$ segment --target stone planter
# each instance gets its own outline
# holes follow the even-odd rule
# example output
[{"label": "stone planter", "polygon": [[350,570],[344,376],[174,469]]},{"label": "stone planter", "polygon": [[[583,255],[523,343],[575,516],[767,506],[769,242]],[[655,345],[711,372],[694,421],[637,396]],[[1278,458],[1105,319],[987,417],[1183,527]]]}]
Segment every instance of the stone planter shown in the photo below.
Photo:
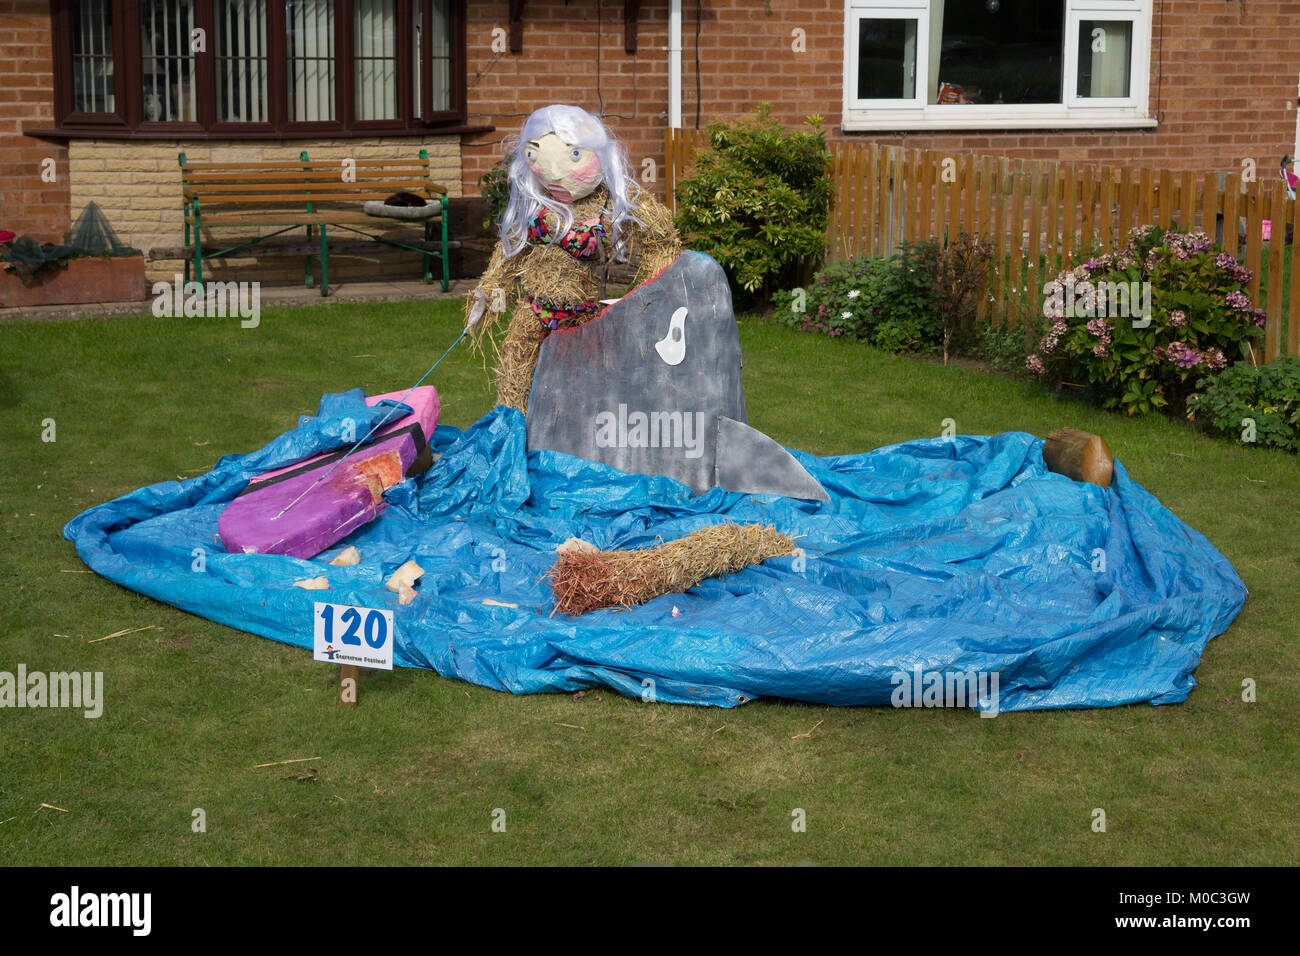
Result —
[{"label": "stone planter", "polygon": [[88,257],[68,259],[66,267],[55,267],[39,270],[32,285],[24,285],[16,274],[0,270],[0,306],[5,308],[103,302],[144,301],[148,295],[143,256],[113,258]]}]

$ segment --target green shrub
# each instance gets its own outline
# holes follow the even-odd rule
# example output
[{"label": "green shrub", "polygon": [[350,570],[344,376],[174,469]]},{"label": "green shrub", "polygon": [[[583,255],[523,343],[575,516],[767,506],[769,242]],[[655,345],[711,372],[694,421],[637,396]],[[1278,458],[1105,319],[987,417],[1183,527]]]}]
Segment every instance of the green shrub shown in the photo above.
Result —
[{"label": "green shrub", "polygon": [[1231,360],[1250,356],[1250,343],[1262,335],[1263,311],[1254,309],[1244,290],[1251,274],[1230,255],[1217,250],[1204,233],[1179,233],[1146,226],[1132,231],[1124,248],[1119,253],[1102,255],[1060,275],[1044,287],[1046,301],[1037,325],[1042,334],[1035,352],[1025,360],[1030,371],[1059,387],[1063,382],[1091,390],[1104,407],[1122,409],[1131,414],[1163,409],[1180,412],[1197,379],[1225,368]]},{"label": "green shrub", "polygon": [[1024,376],[1027,372],[1026,365],[1028,346],[1026,332],[1023,326],[1006,327],[985,323],[974,330],[973,341],[970,351],[979,359],[998,371],[1008,374]]},{"label": "green shrub", "polygon": [[810,288],[777,292],[773,299],[778,320],[789,326],[834,337],[861,339],[888,352],[932,351],[942,339],[942,327],[933,308],[927,268],[925,243],[908,244],[892,259],[864,256],[845,262],[828,265],[815,276]]},{"label": "green shrub", "polygon": [[715,124],[709,128],[710,151],[698,156],[693,175],[678,185],[676,225],[686,247],[711,254],[724,268],[735,289],[767,301],[782,279],[789,283],[802,262],[824,254],[831,183],[826,171],[830,158],[818,117],[808,117],[808,131],[789,131],[770,117],[770,104],[761,104],[754,119],[733,125]]},{"label": "green shrub", "polygon": [[491,230],[497,227],[509,203],[510,187],[508,176],[508,169],[515,156],[512,151],[496,163],[492,169],[478,178],[482,199],[488,203],[489,211],[483,222],[484,229]]},{"label": "green shrub", "polygon": [[1216,376],[1200,378],[1196,387],[1202,391],[1189,397],[1187,407],[1192,417],[1213,432],[1265,446],[1300,451],[1300,361],[1288,356],[1260,368],[1241,361]]},{"label": "green shrub", "polygon": [[942,325],[942,352],[945,365],[955,346],[965,346],[976,318],[980,291],[994,259],[992,243],[963,232],[945,244],[929,242],[917,244],[917,250],[928,274],[933,305]]}]

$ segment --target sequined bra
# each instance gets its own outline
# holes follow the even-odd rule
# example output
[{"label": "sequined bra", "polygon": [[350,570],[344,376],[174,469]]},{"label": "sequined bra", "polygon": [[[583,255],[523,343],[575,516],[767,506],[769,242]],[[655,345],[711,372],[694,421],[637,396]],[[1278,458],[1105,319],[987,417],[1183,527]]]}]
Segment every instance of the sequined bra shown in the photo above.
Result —
[{"label": "sequined bra", "polygon": [[[602,221],[598,218],[581,224],[574,224],[558,241],[558,245],[576,259],[583,261],[592,261],[600,256],[602,243],[608,242],[608,233]],[[533,243],[548,244],[556,242],[544,218],[541,210],[528,220],[528,241]]]}]

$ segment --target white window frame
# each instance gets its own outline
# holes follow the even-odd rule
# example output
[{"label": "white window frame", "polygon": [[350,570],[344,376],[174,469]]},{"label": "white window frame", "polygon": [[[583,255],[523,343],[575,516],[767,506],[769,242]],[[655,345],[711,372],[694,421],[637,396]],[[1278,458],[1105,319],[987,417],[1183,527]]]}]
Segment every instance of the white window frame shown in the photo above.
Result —
[{"label": "white window frame", "polygon": [[[958,130],[1156,127],[1157,123],[1149,111],[1150,60],[1153,0],[1066,0],[1062,60],[1062,103],[1043,104],[928,104],[929,41],[931,6],[929,0],[846,0],[842,129],[849,131],[888,130]],[[916,100],[861,100],[857,98],[858,19],[906,18],[918,20]],[[1130,95],[1122,98],[1078,97],[1078,30],[1082,20],[1125,20],[1133,23],[1130,69]]]},{"label": "white window frame", "polygon": [[[924,108],[928,90],[929,46],[929,0],[905,0],[887,7],[871,5],[861,7],[850,2],[850,11],[846,19],[846,50],[844,68],[844,88],[846,114],[851,101],[859,110],[865,107],[880,109],[918,111]],[[857,82],[857,70],[860,35],[857,22],[863,19],[879,20],[892,19],[917,21],[914,96],[909,99],[894,99],[858,100],[856,96]]]}]

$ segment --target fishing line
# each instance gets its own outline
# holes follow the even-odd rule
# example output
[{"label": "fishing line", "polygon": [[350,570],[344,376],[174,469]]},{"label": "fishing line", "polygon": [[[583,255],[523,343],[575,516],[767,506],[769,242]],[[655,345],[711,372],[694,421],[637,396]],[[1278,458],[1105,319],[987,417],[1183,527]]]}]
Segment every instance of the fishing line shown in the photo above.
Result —
[{"label": "fishing line", "polygon": [[380,428],[389,420],[397,409],[414,390],[419,387],[464,337],[470,330],[472,324],[467,326],[443,354],[402,397],[395,405],[390,408],[387,415],[378,423],[324,474],[284,507],[272,520],[276,520],[288,511],[299,501],[328,477],[354,452],[360,447]]}]

